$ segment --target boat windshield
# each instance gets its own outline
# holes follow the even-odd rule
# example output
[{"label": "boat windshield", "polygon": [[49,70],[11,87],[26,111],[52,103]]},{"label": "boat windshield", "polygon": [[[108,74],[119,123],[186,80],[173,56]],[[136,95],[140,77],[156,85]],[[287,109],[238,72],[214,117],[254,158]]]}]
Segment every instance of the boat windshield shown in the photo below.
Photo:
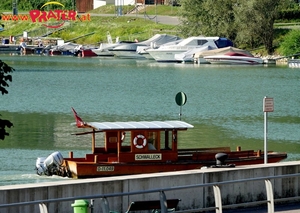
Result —
[{"label": "boat windshield", "polygon": [[218,48],[222,48],[230,46],[233,46],[233,42],[230,40],[226,38],[219,38],[219,39],[215,41],[215,45],[216,44]]}]

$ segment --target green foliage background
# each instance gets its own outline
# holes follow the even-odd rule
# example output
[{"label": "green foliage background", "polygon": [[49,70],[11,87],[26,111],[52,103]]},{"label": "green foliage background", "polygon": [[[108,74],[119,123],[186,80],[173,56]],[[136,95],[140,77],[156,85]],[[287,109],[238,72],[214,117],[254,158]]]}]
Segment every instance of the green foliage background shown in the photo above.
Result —
[{"label": "green foliage background", "polygon": [[285,38],[281,44],[281,45],[279,49],[279,53],[280,51],[283,55],[288,56],[295,54],[300,54],[300,30],[291,30],[285,37]]},{"label": "green foliage background", "polygon": [[[8,11],[12,11],[13,5],[13,3],[17,3],[17,7],[18,11],[28,11],[34,9],[39,9],[47,2],[49,1],[45,0],[1,0],[0,6],[1,10]],[[74,8],[75,2],[75,0],[59,0],[58,2],[62,3],[65,7],[66,9],[70,9]]]},{"label": "green foliage background", "polygon": [[[110,14],[110,16],[93,16],[91,21],[85,21],[67,22],[60,31],[52,31],[46,28],[40,23],[10,21],[2,22],[5,26],[5,31],[0,32],[0,37],[7,38],[11,35],[21,37],[24,31],[29,32],[29,36],[33,37],[42,36],[49,33],[53,33],[47,37],[61,38],[67,41],[86,34],[95,33],[93,34],[73,41],[73,42],[83,44],[91,44],[96,45],[107,40],[106,36],[109,31],[113,38],[119,37],[122,40],[133,40],[136,38],[141,41],[147,39],[157,33],[166,33],[185,37],[193,35],[218,36],[224,36],[232,39],[236,47],[246,49],[255,53],[267,54],[261,38],[257,35],[265,30],[264,26],[259,32],[256,28],[256,22],[261,23],[259,17],[253,23],[253,16],[257,17],[252,10],[241,9],[240,13],[245,15],[233,20],[234,12],[240,12],[232,10],[232,2],[244,2],[251,5],[259,0],[227,0],[222,1],[202,0],[197,1],[189,0],[181,0],[181,4],[190,4],[190,8],[175,7],[164,5],[149,5],[145,10],[139,11],[136,17],[125,15],[128,11],[132,10],[135,6],[127,5],[123,6],[123,16],[116,16],[116,7],[113,5],[107,5],[88,12],[99,15]],[[288,48],[281,47],[288,44],[284,40],[287,33],[298,28],[298,17],[300,13],[299,7],[294,0],[278,0],[279,4],[276,10],[280,11],[275,20],[273,35],[273,46],[275,49],[275,54],[285,55]],[[180,26],[166,25],[154,22],[155,15],[181,16],[186,13],[190,16],[188,22]],[[18,0],[18,8],[20,15],[23,7],[28,11],[28,8],[38,8],[46,2],[41,0],[34,1]],[[12,1],[3,0],[0,4],[0,9],[9,8],[5,11],[11,12]],[[71,8],[74,7],[74,1],[66,0],[61,2]],[[245,23],[242,27],[235,24],[239,22]],[[260,3],[269,2],[268,0],[259,1]],[[195,9],[200,7],[202,11]],[[271,11],[266,10],[268,15]],[[248,21],[250,16],[252,22]],[[294,48],[293,51],[299,51]],[[294,19],[289,18],[294,17]]]}]

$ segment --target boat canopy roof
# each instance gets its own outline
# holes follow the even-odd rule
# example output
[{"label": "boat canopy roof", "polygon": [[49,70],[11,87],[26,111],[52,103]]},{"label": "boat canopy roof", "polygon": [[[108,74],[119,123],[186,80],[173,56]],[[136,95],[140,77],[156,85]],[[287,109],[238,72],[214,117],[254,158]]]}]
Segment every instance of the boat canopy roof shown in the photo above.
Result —
[{"label": "boat canopy roof", "polygon": [[177,129],[178,130],[185,130],[189,128],[193,128],[194,126],[185,122],[181,121],[173,120],[175,121],[141,121],[133,122],[135,121],[127,122],[86,122],[86,126],[93,128],[98,131],[119,130],[143,130],[147,129],[160,130],[158,129],[164,130],[168,129],[169,130]]}]

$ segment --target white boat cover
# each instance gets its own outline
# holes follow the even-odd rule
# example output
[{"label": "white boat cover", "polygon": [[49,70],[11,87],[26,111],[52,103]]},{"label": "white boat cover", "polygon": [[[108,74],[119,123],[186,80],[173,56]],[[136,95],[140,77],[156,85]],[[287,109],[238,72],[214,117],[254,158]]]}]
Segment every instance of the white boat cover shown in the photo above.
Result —
[{"label": "white boat cover", "polygon": [[169,130],[176,129],[180,129],[184,130],[188,128],[193,128],[194,126],[185,122],[181,121],[178,121],[174,120],[176,121],[143,121],[133,122],[135,121],[129,122],[87,122],[86,125],[91,127],[98,131],[115,130],[129,130],[150,129],[160,129],[164,130],[168,129]]},{"label": "white boat cover", "polygon": [[241,53],[247,55],[251,57],[254,57],[251,53],[246,50],[236,48],[232,47],[224,47],[226,48],[221,48],[217,49],[204,51],[200,51],[194,54],[194,58],[196,58],[208,56],[218,55],[232,52],[233,53]]},{"label": "white boat cover", "polygon": [[176,54],[174,56],[176,60],[181,61],[193,61],[194,57],[195,52],[196,53],[199,53],[205,51],[212,50],[215,48],[210,46],[206,46],[202,47],[204,46],[194,48],[182,53]]},{"label": "white boat cover", "polygon": [[118,45],[109,49],[110,51],[119,50],[125,50],[129,51],[132,50],[136,51],[138,45],[139,46],[149,46],[152,44],[159,46],[166,43],[174,41],[181,40],[181,38],[177,36],[165,34],[157,34],[147,40],[139,42],[131,43],[120,43],[120,45]]}]

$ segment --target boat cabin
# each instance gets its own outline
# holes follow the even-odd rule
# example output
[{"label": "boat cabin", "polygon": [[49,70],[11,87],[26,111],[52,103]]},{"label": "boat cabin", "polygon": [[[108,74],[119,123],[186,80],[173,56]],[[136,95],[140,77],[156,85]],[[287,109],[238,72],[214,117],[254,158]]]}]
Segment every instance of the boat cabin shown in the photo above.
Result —
[{"label": "boat cabin", "polygon": [[[177,137],[178,131],[185,130],[189,128],[193,128],[193,126],[183,121],[152,121],[148,122],[143,121],[139,122],[98,122],[86,123],[82,127],[87,127],[92,128],[92,131],[83,133],[79,133],[75,135],[92,134],[92,154],[87,154],[86,158],[94,161],[95,162],[101,162],[103,161],[113,163],[115,162],[130,163],[145,161],[149,162],[150,161],[177,161],[178,157],[177,150]],[[90,159],[92,158],[98,158],[96,159]]]}]

